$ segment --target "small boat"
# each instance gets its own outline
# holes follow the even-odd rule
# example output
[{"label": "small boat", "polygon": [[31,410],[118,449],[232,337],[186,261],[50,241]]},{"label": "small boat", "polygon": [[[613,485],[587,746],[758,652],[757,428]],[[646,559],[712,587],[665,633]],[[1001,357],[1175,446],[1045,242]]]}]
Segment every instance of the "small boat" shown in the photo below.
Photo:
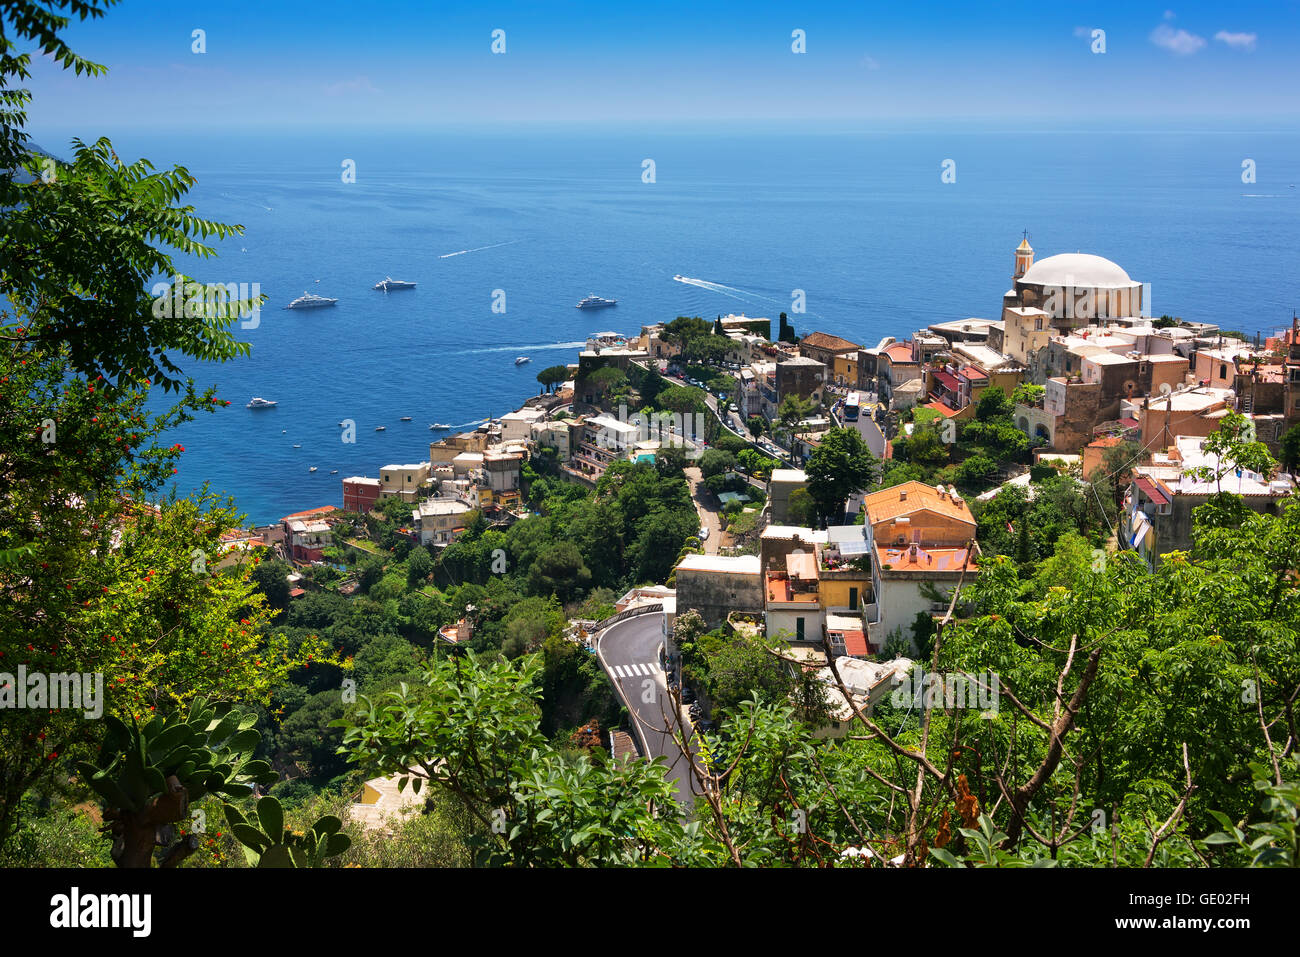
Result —
[{"label": "small boat", "polygon": [[307,293],[305,290],[303,295],[289,303],[285,308],[288,309],[302,309],[317,308],[336,305],[339,300]]},{"label": "small boat", "polygon": [[333,475],[337,475],[339,470],[335,469],[331,470],[330,474]]},{"label": "small boat", "polygon": [[530,357],[524,356],[518,356],[514,361],[515,366],[522,365],[531,362]]},{"label": "small boat", "polygon": [[301,448],[301,445],[299,444],[295,444],[294,443],[293,448],[297,449]]},{"label": "small boat", "polygon": [[376,426],[374,430],[374,431],[379,432],[385,431],[387,427],[383,426]]},{"label": "small boat", "polygon": [[410,416],[404,416],[402,417],[401,417],[400,421],[407,422],[412,421],[412,417]]},{"label": "small boat", "polygon": [[313,466],[309,468],[309,472],[313,473],[317,471],[317,467]]},{"label": "small boat", "polygon": [[445,423],[432,423],[429,427],[430,430],[438,431],[449,430],[451,426]]},{"label": "small boat", "polygon": [[277,402],[273,400],[268,400],[261,397],[253,397],[246,407],[252,409],[272,408],[276,406]]},{"label": "small boat", "polygon": [[282,428],[282,434],[287,434],[287,430],[283,430]]},{"label": "small boat", "polygon": [[395,280],[390,277],[386,278],[372,287],[373,289],[387,292],[397,290],[415,289],[416,283],[407,281]]}]

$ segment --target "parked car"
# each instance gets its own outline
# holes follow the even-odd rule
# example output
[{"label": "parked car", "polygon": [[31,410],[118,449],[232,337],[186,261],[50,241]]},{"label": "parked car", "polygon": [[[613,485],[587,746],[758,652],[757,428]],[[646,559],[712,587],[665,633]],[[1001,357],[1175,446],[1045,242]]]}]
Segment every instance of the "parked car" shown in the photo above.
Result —
[{"label": "parked car", "polygon": [[739,410],[737,404],[734,402],[728,404],[728,411],[734,414],[739,414]]},{"label": "parked car", "polygon": [[710,529],[706,526],[701,526],[698,536],[702,542],[708,540],[710,532]]}]

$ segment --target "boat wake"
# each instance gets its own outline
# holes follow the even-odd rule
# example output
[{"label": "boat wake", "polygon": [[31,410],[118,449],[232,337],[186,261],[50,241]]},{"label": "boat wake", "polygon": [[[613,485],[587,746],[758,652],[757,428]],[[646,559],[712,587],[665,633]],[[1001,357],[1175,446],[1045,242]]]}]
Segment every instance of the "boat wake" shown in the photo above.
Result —
[{"label": "boat wake", "polygon": [[514,345],[487,347],[445,352],[441,354],[446,355],[463,355],[502,352],[514,352],[518,354],[531,351],[583,348],[587,345],[585,341],[577,341],[538,345]]},{"label": "boat wake", "polygon": [[[752,302],[756,304],[760,302],[776,304],[788,310],[790,306],[790,301],[771,297],[724,284],[701,279],[677,275],[672,278],[679,282],[736,299],[742,302]],[[819,319],[825,317],[808,310],[805,314]]]},{"label": "boat wake", "polygon": [[442,259],[454,257],[485,250],[513,244],[520,242],[519,240],[515,240],[468,249],[440,255],[439,258]]}]

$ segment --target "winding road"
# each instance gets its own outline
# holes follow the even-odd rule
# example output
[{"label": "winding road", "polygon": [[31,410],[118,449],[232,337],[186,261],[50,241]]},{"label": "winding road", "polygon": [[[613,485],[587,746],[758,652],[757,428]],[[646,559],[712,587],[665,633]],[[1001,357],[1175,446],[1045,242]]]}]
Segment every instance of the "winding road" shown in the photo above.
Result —
[{"label": "winding road", "polygon": [[[662,668],[660,651],[664,641],[665,616],[663,612],[652,612],[628,618],[605,629],[597,639],[596,652],[605,670],[627,707],[644,755],[649,760],[661,759],[668,768],[667,775],[676,785],[678,802],[688,811],[694,807],[689,760],[666,729],[669,725],[673,705]],[[687,728],[691,726],[683,713],[682,720]]]}]

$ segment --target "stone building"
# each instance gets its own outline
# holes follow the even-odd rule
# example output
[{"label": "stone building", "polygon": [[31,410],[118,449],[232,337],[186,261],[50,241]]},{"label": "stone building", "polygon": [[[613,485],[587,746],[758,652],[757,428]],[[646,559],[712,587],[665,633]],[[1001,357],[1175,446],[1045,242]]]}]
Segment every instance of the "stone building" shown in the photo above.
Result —
[{"label": "stone building", "polygon": [[698,611],[710,629],[721,625],[732,611],[757,614],[765,607],[759,556],[724,556],[704,554],[689,554],[677,565],[675,581],[677,611],[679,615],[689,610]]}]

